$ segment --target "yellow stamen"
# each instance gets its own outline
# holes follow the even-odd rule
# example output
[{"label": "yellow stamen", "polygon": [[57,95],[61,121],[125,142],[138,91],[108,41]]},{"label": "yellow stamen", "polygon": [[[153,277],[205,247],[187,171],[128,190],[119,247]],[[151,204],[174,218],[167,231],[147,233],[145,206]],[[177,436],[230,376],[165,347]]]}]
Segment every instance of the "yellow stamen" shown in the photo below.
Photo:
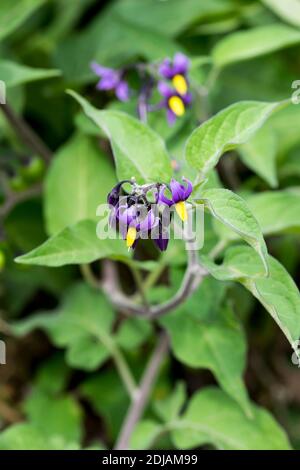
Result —
[{"label": "yellow stamen", "polygon": [[177,96],[172,96],[169,100],[169,106],[173,113],[177,116],[182,116],[185,112],[185,107],[183,102],[181,98]]},{"label": "yellow stamen", "polygon": [[176,90],[180,95],[184,95],[187,93],[188,87],[185,77],[179,74],[178,74],[173,77],[172,82]]},{"label": "yellow stamen", "polygon": [[187,212],[186,205],[184,201],[181,201],[177,203],[176,202],[175,207],[176,211],[178,215],[182,221],[186,221],[187,219]]},{"label": "yellow stamen", "polygon": [[129,227],[127,233],[126,238],[126,242],[128,249],[130,249],[134,243],[136,239],[136,236],[137,232],[135,227]]}]

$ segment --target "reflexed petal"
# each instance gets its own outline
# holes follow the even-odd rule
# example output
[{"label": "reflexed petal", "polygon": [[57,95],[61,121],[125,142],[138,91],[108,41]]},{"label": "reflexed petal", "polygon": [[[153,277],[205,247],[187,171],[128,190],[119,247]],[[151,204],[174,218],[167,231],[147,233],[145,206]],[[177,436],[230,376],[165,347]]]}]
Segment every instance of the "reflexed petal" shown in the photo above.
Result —
[{"label": "reflexed petal", "polygon": [[128,101],[129,99],[129,89],[127,81],[121,80],[117,86],[116,89],[116,94],[117,98],[121,101]]},{"label": "reflexed petal", "polygon": [[176,119],[177,117],[176,116],[171,109],[168,109],[167,112],[167,119],[168,123],[170,126],[174,125],[175,121],[176,123]]},{"label": "reflexed petal", "polygon": [[184,196],[184,200],[188,199],[188,198],[192,192],[193,190],[193,186],[190,180],[187,179],[183,177],[182,180],[186,182],[186,186]]},{"label": "reflexed petal", "polygon": [[193,97],[191,93],[186,93],[186,94],[182,96],[182,99],[185,105],[189,105],[192,101]]},{"label": "reflexed petal", "polygon": [[187,56],[180,52],[179,52],[175,54],[173,63],[173,67],[175,74],[184,74],[187,72],[189,65],[189,60]]},{"label": "reflexed petal", "polygon": [[157,86],[158,88],[159,93],[163,96],[167,98],[171,97],[172,96],[174,92],[173,92],[172,88],[169,87],[165,82],[161,81],[159,81]]},{"label": "reflexed petal", "polygon": [[113,71],[114,70],[103,66],[95,62],[92,62],[91,64],[91,68],[94,72],[96,74],[101,77],[108,74],[109,73]]},{"label": "reflexed petal", "polygon": [[184,201],[181,201],[177,203],[176,202],[175,207],[176,211],[182,221],[186,221],[187,219],[187,212],[186,205]]},{"label": "reflexed petal", "polygon": [[166,251],[169,242],[169,238],[160,237],[158,238],[153,240],[156,245],[159,249],[161,251]]},{"label": "reflexed petal", "polygon": [[147,232],[153,228],[158,224],[158,218],[156,217],[155,216],[152,210],[151,209],[148,213],[146,218],[139,223],[137,227],[140,232]]},{"label": "reflexed petal", "polygon": [[126,205],[120,205],[117,210],[117,215],[118,219],[121,223],[122,224],[127,227],[128,226],[133,223],[135,219],[133,211]]},{"label": "reflexed petal", "polygon": [[165,59],[160,66],[159,69],[160,74],[165,78],[170,79],[174,76],[172,64],[170,60],[171,59]]},{"label": "reflexed petal", "polygon": [[119,78],[118,73],[117,73],[113,71],[107,75],[104,75],[97,85],[97,89],[102,90],[110,90],[114,89],[117,85],[119,81]]},{"label": "reflexed petal", "polygon": [[172,196],[173,201],[175,204],[181,201],[184,201],[185,199],[185,190],[186,188],[184,186],[174,179],[172,179],[170,183],[170,185]]},{"label": "reflexed petal", "polygon": [[160,191],[158,197],[158,202],[161,203],[168,205],[169,207],[173,205],[174,201],[170,199],[165,196],[164,192],[166,188],[166,186],[163,186]]}]

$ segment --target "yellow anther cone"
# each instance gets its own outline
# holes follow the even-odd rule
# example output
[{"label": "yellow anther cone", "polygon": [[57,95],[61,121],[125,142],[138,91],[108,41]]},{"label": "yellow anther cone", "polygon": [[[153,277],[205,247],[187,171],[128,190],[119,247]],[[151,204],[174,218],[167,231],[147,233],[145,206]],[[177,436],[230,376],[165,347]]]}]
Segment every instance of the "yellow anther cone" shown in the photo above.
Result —
[{"label": "yellow anther cone", "polygon": [[178,96],[172,96],[169,100],[169,106],[170,108],[176,116],[181,116],[183,115],[185,111],[185,107],[183,102],[181,98]]},{"label": "yellow anther cone", "polygon": [[188,88],[187,83],[185,77],[179,74],[178,74],[173,77],[172,82],[177,92],[181,95],[185,95],[187,92]]},{"label": "yellow anther cone", "polygon": [[126,238],[126,242],[128,249],[130,249],[134,243],[136,239],[137,232],[135,227],[129,227],[129,228],[127,232]]},{"label": "yellow anther cone", "polygon": [[187,219],[187,212],[186,205],[184,201],[181,201],[177,203],[176,202],[175,207],[176,211],[181,220],[185,222]]}]

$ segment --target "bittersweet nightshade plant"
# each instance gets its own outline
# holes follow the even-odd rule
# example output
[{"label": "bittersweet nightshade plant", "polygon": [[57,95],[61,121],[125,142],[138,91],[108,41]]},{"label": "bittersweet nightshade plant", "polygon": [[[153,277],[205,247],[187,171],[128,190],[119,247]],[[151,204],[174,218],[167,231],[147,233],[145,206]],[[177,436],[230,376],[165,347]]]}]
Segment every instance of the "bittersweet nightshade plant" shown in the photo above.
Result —
[{"label": "bittersweet nightshade plant", "polygon": [[[279,96],[289,97],[294,78],[300,19],[295,0],[279,1],[226,2],[137,0],[104,2],[53,2],[53,8],[39,0],[0,1],[0,45],[6,56],[0,59],[0,103],[6,86],[8,103],[0,106],[7,123],[0,122],[0,252],[0,372],[4,393],[0,392],[0,449],[80,449],[84,446],[123,449],[196,449],[208,446],[223,449],[291,449],[288,436],[298,448],[300,436],[295,426],[298,411],[296,378],[300,347],[300,296],[294,280],[299,269],[300,195],[299,149],[300,106],[277,101]],[[60,90],[72,83],[82,95],[69,91],[81,106],[79,110]],[[43,330],[53,346],[44,349],[44,336],[32,334],[22,343],[18,338],[37,328]],[[41,157],[45,160],[44,171],[26,166],[28,160],[35,162]],[[2,375],[3,343],[8,335],[10,346]],[[54,62],[59,70],[42,70],[41,65]],[[19,367],[15,370],[9,351],[12,347]],[[34,347],[23,354],[23,344],[30,344],[34,337]],[[37,5],[41,9],[32,22],[29,17]],[[287,55],[276,52],[294,45]],[[273,418],[283,417],[284,429]],[[27,115],[36,129],[24,122]],[[101,110],[89,103],[95,98]]]}]

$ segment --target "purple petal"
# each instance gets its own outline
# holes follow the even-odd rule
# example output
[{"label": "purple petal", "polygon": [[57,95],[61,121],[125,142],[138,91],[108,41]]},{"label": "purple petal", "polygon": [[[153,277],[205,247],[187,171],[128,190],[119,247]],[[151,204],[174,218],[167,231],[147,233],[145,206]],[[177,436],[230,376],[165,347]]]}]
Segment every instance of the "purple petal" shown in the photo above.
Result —
[{"label": "purple petal", "polygon": [[110,74],[102,77],[100,81],[98,83],[96,87],[97,89],[102,90],[110,90],[114,89],[117,85],[119,81],[119,77],[117,73],[115,72],[114,72]]},{"label": "purple petal", "polygon": [[164,192],[166,188],[166,186],[163,186],[160,191],[158,197],[158,202],[161,203],[168,205],[169,207],[173,205],[173,200],[172,200],[168,198],[164,195]]},{"label": "purple petal", "polygon": [[188,70],[189,64],[189,60],[187,56],[180,52],[179,52],[175,54],[173,63],[174,75],[179,74],[185,74]]},{"label": "purple petal", "polygon": [[165,97],[168,98],[174,94],[174,92],[165,82],[161,81],[159,81],[157,87],[160,94]]},{"label": "purple petal", "polygon": [[113,69],[102,66],[99,64],[95,62],[92,62],[91,64],[91,68],[94,72],[97,75],[101,77],[113,71]]},{"label": "purple petal", "polygon": [[171,63],[170,59],[165,59],[162,63],[159,68],[159,71],[162,76],[167,79],[171,79],[174,75],[172,63]]},{"label": "purple petal", "polygon": [[178,182],[174,179],[172,179],[170,183],[171,192],[172,194],[172,198],[175,204],[181,201],[184,201],[185,199],[185,187]]},{"label": "purple petal", "polygon": [[166,251],[169,242],[169,238],[165,238],[161,237],[153,240],[156,245],[159,249],[161,251]]},{"label": "purple petal", "polygon": [[158,224],[158,220],[155,216],[152,210],[151,209],[148,213],[146,218],[139,223],[138,230],[141,232],[147,232],[153,228]]},{"label": "purple petal", "polygon": [[189,197],[193,190],[193,186],[191,182],[191,181],[183,177],[182,180],[186,182],[186,186],[184,194],[185,200]]},{"label": "purple petal", "polygon": [[127,81],[121,80],[116,87],[116,95],[119,100],[124,102],[129,100],[129,89]]},{"label": "purple petal", "polygon": [[177,117],[173,112],[172,110],[168,108],[167,111],[167,120],[169,125],[172,126],[173,126],[176,121]]},{"label": "purple petal", "polygon": [[192,101],[192,97],[193,98],[191,93],[187,93],[186,95],[182,96],[182,99],[185,105],[189,105]]},{"label": "purple petal", "polygon": [[135,221],[135,214],[133,210],[126,205],[121,205],[118,207],[117,214],[118,220],[119,220],[121,224],[127,227],[128,226]]}]

